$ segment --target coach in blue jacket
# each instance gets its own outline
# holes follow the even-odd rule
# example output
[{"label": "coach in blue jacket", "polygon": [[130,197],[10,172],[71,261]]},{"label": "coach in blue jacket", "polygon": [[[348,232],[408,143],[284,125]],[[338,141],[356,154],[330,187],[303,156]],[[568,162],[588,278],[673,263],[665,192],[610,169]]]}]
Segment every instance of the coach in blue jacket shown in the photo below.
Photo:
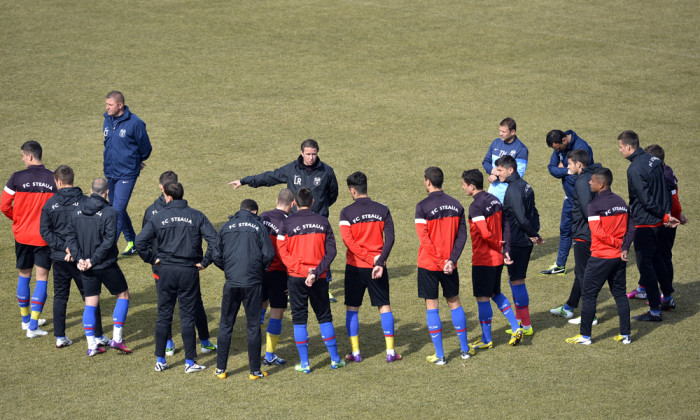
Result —
[{"label": "coach in blue jacket", "polygon": [[145,123],[137,116],[129,111],[129,107],[124,105],[124,95],[118,91],[112,91],[105,97],[106,111],[104,115],[105,119],[103,124],[104,144],[104,173],[109,185],[109,201],[117,212],[117,239],[123,231],[127,246],[122,255],[130,255],[136,252],[132,246],[136,235],[126,208],[141,170],[146,165],[142,162],[147,160],[151,153],[152,147],[146,129]]}]

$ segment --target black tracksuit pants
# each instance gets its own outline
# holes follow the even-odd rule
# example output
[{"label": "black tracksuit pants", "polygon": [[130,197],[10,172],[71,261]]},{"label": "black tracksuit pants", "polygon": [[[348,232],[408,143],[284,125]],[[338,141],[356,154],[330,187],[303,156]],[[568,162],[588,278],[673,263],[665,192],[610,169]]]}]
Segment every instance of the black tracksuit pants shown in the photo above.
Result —
[{"label": "black tracksuit pants", "polygon": [[580,335],[591,336],[592,324],[596,311],[596,303],[598,295],[604,284],[608,282],[609,288],[617,306],[620,325],[620,334],[625,335],[630,335],[630,308],[628,299],[626,295],[626,263],[619,258],[606,259],[595,257],[591,257],[586,268],[583,285],[582,302],[582,316],[580,330]]},{"label": "black tracksuit pants", "polygon": [[666,271],[666,265],[662,254],[662,250],[660,245],[663,226],[657,227],[640,227],[635,230],[634,244],[637,266],[640,273],[640,284],[646,289],[650,307],[649,309],[660,310],[660,297],[659,284],[661,284],[661,288],[666,295],[671,295],[673,291],[670,279]]},{"label": "black tracksuit pants", "polygon": [[[53,261],[54,301],[53,299],[54,337],[65,337],[65,331],[67,304],[70,295],[71,281],[72,279],[75,283],[84,301],[84,291],[81,274],[75,262],[59,261]],[[96,320],[94,332],[96,337],[103,336],[102,319],[99,303],[95,315]]]},{"label": "black tracksuit pants", "polygon": [[233,328],[242,303],[246,316],[246,334],[250,373],[260,371],[261,359],[261,339],[260,316],[263,299],[262,284],[249,287],[235,287],[226,282],[223,287],[223,292],[221,306],[221,316],[218,333],[217,350],[217,368],[226,371]]},{"label": "black tracksuit pants", "polygon": [[590,242],[587,242],[575,240],[573,244],[575,261],[575,275],[574,280],[568,301],[565,303],[573,308],[577,308],[582,294],[585,272],[591,253],[590,249],[591,245]]},{"label": "black tracksuit pants", "polygon": [[159,268],[160,286],[158,292],[158,313],[155,331],[155,357],[165,357],[165,351],[168,334],[171,330],[172,319],[175,303],[179,303],[181,330],[186,359],[196,360],[195,331],[195,305],[200,294],[199,271],[196,266],[191,267],[161,264]]},{"label": "black tracksuit pants", "polygon": [[[194,309],[195,311],[195,326],[200,340],[208,340],[210,337],[210,333],[208,327],[208,322],[206,314],[200,292],[198,295],[198,299],[196,300]],[[156,291],[159,293],[160,284],[158,279],[155,280]],[[167,339],[172,341],[172,330],[170,330]]]}]

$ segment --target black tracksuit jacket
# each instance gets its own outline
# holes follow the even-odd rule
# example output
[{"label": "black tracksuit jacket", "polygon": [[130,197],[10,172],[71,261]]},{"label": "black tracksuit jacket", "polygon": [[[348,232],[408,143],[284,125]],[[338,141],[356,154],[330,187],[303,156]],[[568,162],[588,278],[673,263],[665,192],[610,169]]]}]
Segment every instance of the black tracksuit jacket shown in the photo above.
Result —
[{"label": "black tracksuit jacket", "polygon": [[671,197],[665,183],[663,166],[662,161],[639,148],[627,158],[631,162],[627,171],[628,188],[630,212],[636,226],[652,226],[666,221],[666,215],[671,211]]},{"label": "black tracksuit jacket", "polygon": [[504,212],[507,219],[510,224],[511,238],[511,246],[530,246],[533,244],[529,237],[539,237],[538,233],[540,228],[539,215],[535,205],[535,195],[531,186],[515,172],[504,181],[509,184],[504,198]]},{"label": "black tracksuit jacket", "polygon": [[106,199],[95,193],[80,202],[78,210],[71,213],[71,220],[70,227],[67,231],[67,241],[70,252],[76,262],[81,259],[90,259],[93,271],[106,268],[117,262],[118,253],[117,244],[117,214]]},{"label": "black tracksuit jacket", "polygon": [[67,240],[66,242],[67,231],[70,227],[72,213],[78,210],[79,203],[87,198],[79,187],[60,188],[45,204],[42,210],[40,222],[40,233],[43,239],[47,242],[51,249],[51,259],[54,261],[64,261],[66,254]]}]

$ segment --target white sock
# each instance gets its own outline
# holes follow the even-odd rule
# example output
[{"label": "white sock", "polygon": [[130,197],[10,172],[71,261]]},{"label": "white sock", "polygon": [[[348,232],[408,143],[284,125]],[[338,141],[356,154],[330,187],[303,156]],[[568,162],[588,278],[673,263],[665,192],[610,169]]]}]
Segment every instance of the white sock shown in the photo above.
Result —
[{"label": "white sock", "polygon": [[95,336],[86,336],[88,344],[88,348],[91,349],[96,349],[97,347],[97,342]]},{"label": "white sock", "polygon": [[395,355],[395,350],[393,349],[387,349],[386,351],[387,355],[391,356]]},{"label": "white sock", "polygon": [[122,329],[123,328],[114,326],[113,331],[113,340],[118,343],[121,342],[122,342]]}]

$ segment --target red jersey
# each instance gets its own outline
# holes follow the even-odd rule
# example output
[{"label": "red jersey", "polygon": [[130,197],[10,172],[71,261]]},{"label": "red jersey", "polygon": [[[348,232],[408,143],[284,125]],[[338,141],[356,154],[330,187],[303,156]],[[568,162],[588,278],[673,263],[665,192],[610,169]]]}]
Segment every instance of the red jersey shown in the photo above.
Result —
[{"label": "red jersey", "polygon": [[277,239],[282,222],[289,216],[283,211],[278,209],[274,209],[263,213],[260,216],[264,225],[267,227],[270,238],[275,250],[275,255],[271,264],[267,271],[287,271],[286,267],[280,257],[278,248]]},{"label": "red jersey", "polygon": [[446,262],[450,260],[456,265],[466,242],[467,236],[464,212],[462,205],[455,199],[446,194],[441,190],[432,192],[416,206],[415,219],[416,230],[420,241],[418,256],[418,267],[433,271],[442,271]]},{"label": "red jersey", "polygon": [[629,250],[634,236],[635,227],[631,217],[629,208],[623,199],[609,190],[603,190],[588,204],[588,221],[591,232],[591,256],[594,257],[607,259],[620,258],[621,252]]},{"label": "red jersey", "polygon": [[[394,229],[392,217],[387,206],[373,201],[367,197],[357,199],[350,205],[340,211],[340,230],[341,236],[347,248],[346,258],[347,264],[355,267],[370,268],[376,266],[383,266],[394,244]],[[374,259],[379,256],[375,265]]]},{"label": "red jersey", "polygon": [[12,229],[16,241],[25,245],[46,246],[47,242],[40,236],[40,226],[41,212],[44,205],[55,193],[56,187],[52,172],[41,165],[33,165],[24,170],[16,172],[11,176],[3,190],[0,200],[0,206],[4,214],[13,221]]},{"label": "red jersey", "polygon": [[307,209],[303,209],[290,216],[282,222],[277,238],[278,252],[287,269],[289,276],[306,278],[309,273],[309,269],[313,269],[316,279],[322,279],[326,277],[326,272],[337,253],[334,236],[330,225],[327,219]]},{"label": "red jersey", "polygon": [[472,266],[488,266],[492,267],[503,265],[503,250],[505,245],[505,251],[509,253],[510,231],[509,225],[503,215],[503,206],[497,197],[487,192],[483,191],[473,196],[474,200],[469,208],[469,223],[472,242]]}]

